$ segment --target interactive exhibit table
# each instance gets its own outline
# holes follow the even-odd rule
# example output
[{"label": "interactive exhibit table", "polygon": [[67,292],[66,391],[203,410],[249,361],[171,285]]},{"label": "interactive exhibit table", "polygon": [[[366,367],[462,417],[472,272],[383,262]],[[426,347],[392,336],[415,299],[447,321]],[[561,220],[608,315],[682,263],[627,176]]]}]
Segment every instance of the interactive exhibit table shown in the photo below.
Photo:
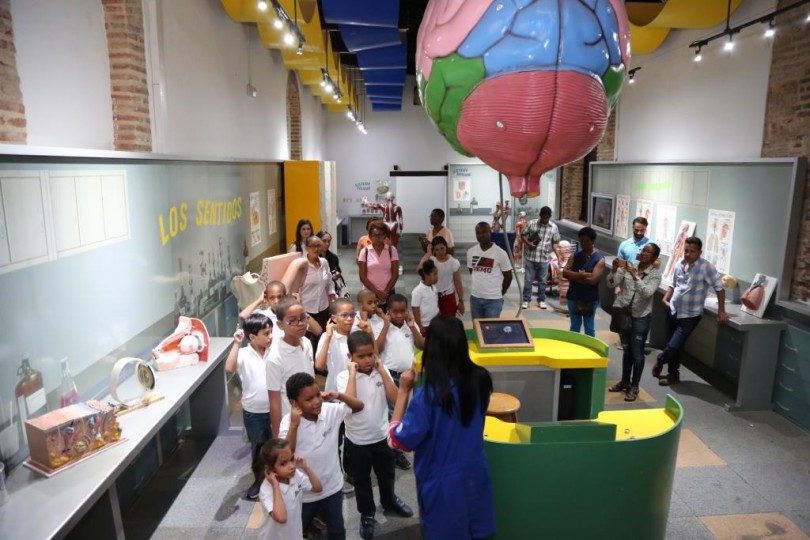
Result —
[{"label": "interactive exhibit table", "polygon": [[477,319],[476,328],[467,332],[471,359],[491,372],[495,391],[511,394],[520,399],[519,423],[508,423],[488,416],[485,427],[485,447],[491,470],[496,511],[497,539],[543,538],[590,539],[611,537],[621,531],[631,531],[634,538],[665,539],[682,415],[681,405],[669,395],[663,409],[604,411],[608,347],[598,339],[567,331],[529,327],[522,319]]}]

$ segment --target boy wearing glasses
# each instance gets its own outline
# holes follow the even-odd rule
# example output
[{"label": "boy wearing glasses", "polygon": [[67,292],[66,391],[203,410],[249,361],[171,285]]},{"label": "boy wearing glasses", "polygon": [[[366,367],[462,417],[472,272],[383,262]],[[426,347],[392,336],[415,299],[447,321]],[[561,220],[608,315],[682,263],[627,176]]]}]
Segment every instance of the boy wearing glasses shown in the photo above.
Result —
[{"label": "boy wearing glasses", "polygon": [[343,297],[334,301],[330,306],[330,319],[327,323],[325,332],[321,335],[317,348],[315,358],[315,368],[320,371],[328,370],[325,386],[326,391],[337,390],[337,374],[348,368],[348,351],[347,338],[351,331],[354,320],[356,314],[352,303]]},{"label": "boy wearing glasses", "polygon": [[278,302],[276,308],[277,322],[284,333],[283,338],[273,343],[266,367],[266,382],[268,393],[272,431],[274,436],[278,436],[281,418],[290,412],[290,404],[286,394],[286,382],[292,374],[304,372],[314,376],[312,347],[309,340],[304,338],[307,328],[308,316],[302,304],[294,298],[287,297]]}]

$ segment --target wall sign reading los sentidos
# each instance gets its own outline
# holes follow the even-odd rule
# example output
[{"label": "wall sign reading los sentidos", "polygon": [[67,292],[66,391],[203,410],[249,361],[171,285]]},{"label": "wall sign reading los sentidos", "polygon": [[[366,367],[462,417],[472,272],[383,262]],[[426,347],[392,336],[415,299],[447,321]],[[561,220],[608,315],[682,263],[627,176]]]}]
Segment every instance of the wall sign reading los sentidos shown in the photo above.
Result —
[{"label": "wall sign reading los sentidos", "polygon": [[[238,197],[227,201],[203,200],[196,200],[196,216],[194,222],[196,226],[203,226],[227,224],[242,217],[241,198]],[[159,217],[159,226],[162,245],[167,245],[170,240],[187,229],[189,204],[185,202],[170,207],[167,220],[162,213]]]}]

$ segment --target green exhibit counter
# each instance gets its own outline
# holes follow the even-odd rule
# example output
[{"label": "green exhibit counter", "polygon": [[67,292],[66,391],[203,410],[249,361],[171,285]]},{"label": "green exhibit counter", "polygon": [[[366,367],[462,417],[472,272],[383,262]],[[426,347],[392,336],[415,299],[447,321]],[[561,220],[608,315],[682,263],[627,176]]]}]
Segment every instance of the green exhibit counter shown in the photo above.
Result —
[{"label": "green exhibit counter", "polygon": [[602,411],[595,420],[540,423],[507,423],[488,416],[485,427],[485,447],[491,471],[495,504],[497,538],[508,539],[562,538],[577,539],[610,538],[628,534],[633,538],[664,539],[670,502],[683,411],[681,405],[669,395],[664,409]]},{"label": "green exhibit counter", "polygon": [[[559,419],[595,419],[604,406],[608,357],[608,347],[602,341],[582,334],[547,328],[531,328],[530,332],[534,345],[533,349],[517,349],[483,350],[479,348],[474,329],[467,330],[470,356],[473,362],[488,369],[492,376],[495,391],[513,395],[521,401],[519,420],[526,422],[555,421]],[[421,370],[421,351],[416,357],[416,370]]]}]

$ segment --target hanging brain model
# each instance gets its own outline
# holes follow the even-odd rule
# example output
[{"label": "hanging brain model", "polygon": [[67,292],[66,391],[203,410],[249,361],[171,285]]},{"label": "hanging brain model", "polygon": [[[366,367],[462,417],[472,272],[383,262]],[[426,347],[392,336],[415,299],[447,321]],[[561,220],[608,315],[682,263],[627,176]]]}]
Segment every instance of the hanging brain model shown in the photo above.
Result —
[{"label": "hanging brain model", "polygon": [[603,136],[610,111],[620,91],[630,59],[629,28],[623,0],[430,0],[418,33],[416,65],[420,95],[429,117],[456,151],[468,156],[476,156],[509,178],[511,194],[516,197],[539,195],[539,178],[544,172],[578,159],[592,150]]}]

